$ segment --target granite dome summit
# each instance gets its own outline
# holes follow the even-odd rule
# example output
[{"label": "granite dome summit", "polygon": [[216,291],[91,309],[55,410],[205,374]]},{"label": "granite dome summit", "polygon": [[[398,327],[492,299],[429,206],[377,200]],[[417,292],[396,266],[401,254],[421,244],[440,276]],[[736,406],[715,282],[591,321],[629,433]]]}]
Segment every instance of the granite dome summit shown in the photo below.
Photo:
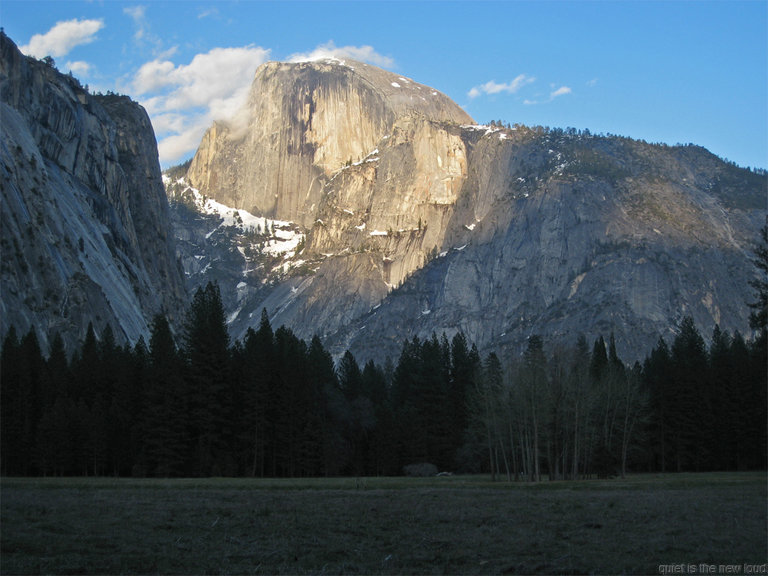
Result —
[{"label": "granite dome summit", "polygon": [[459,106],[432,88],[367,64],[329,59],[313,62],[264,64],[257,72],[240,122],[214,124],[205,135],[187,173],[187,182],[201,193],[234,208],[244,208],[259,216],[294,222],[306,236],[300,252],[287,254],[276,277],[243,258],[242,266],[231,267],[228,290],[231,327],[236,337],[256,321],[263,306],[277,324],[285,323],[303,337],[321,334],[340,352],[349,347],[363,358],[395,354],[406,337],[463,331],[482,348],[517,349],[532,332],[559,341],[615,332],[621,352],[636,358],[688,314],[706,331],[718,323],[726,329],[747,331],[751,248],[765,215],[766,176],[738,168],[695,146],[672,147],[572,130],[517,126],[477,126]]},{"label": "granite dome summit", "polygon": [[295,221],[305,226],[311,225],[321,200],[324,186],[346,166],[358,162],[371,155],[385,136],[392,135],[395,124],[405,118],[420,118],[434,122],[473,123],[472,119],[450,99],[433,89],[371,65],[349,60],[324,59],[310,62],[286,63],[272,62],[262,65],[256,72],[246,108],[232,121],[215,123],[205,134],[188,173],[190,183],[204,193],[214,195],[222,203],[280,219]]}]

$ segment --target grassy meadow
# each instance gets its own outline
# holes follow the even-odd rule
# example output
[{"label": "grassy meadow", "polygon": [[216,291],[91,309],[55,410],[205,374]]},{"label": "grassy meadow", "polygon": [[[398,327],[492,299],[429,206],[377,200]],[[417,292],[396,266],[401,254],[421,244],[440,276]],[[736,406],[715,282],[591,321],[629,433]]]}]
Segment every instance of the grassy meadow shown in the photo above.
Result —
[{"label": "grassy meadow", "polygon": [[0,574],[627,574],[660,574],[660,565],[689,574],[691,564],[700,572],[700,564],[743,567],[768,562],[768,497],[765,473],[713,473],[707,474],[636,475],[621,479],[531,484],[494,482],[485,477],[289,479],[203,479],[3,478],[1,482]]}]

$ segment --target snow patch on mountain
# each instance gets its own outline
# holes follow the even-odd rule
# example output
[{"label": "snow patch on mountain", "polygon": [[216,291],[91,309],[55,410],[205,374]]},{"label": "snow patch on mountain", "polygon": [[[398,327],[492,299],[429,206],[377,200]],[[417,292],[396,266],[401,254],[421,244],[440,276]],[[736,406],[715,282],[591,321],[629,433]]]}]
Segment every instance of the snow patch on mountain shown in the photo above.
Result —
[{"label": "snow patch on mountain", "polygon": [[[297,248],[305,240],[305,234],[298,229],[292,222],[271,219],[261,216],[256,216],[243,209],[235,209],[205,196],[197,189],[187,185],[185,178],[176,180],[176,190],[182,189],[185,198],[192,200],[195,208],[199,213],[219,217],[221,222],[206,235],[207,240],[222,227],[232,227],[243,233],[260,236],[259,248],[262,252],[274,256],[281,256],[286,260],[296,255]],[[167,190],[172,183],[169,177],[163,174],[163,180]],[[245,258],[247,252],[246,247],[242,245],[237,248]]]}]

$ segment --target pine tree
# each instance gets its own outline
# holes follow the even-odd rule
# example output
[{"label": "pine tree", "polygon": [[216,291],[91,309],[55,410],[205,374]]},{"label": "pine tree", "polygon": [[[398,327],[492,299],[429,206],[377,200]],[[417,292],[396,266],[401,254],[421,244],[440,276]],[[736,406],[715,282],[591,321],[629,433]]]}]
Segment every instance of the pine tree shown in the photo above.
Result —
[{"label": "pine tree", "polygon": [[41,390],[44,367],[44,361],[35,329],[31,328],[29,332],[22,338],[18,351],[18,358],[20,365],[19,395],[17,399],[15,418],[21,427],[19,443],[13,447],[17,452],[19,468],[17,472],[25,476],[29,475],[36,471],[34,467],[33,457],[36,451],[37,430],[42,414],[42,397]]},{"label": "pine tree", "polygon": [[267,449],[273,441],[276,413],[274,407],[273,393],[275,388],[276,368],[274,353],[274,336],[266,310],[263,308],[258,331],[249,329],[244,340],[244,353],[245,359],[244,402],[246,411],[244,432],[250,456],[248,459],[250,476],[264,476],[267,472]]},{"label": "pine tree", "polygon": [[546,401],[548,409],[548,422],[547,467],[550,479],[564,479],[569,471],[568,461],[568,454],[570,447],[571,435],[566,432],[568,424],[567,415],[569,407],[568,402],[572,401],[569,377],[571,360],[569,351],[560,346],[553,350],[550,365],[549,386],[547,390]]},{"label": "pine tree", "polygon": [[11,475],[20,473],[21,464],[20,460],[19,447],[23,440],[23,397],[21,367],[18,337],[15,328],[11,326],[3,342],[2,352],[0,356],[0,454],[2,475]]},{"label": "pine tree", "polygon": [[387,428],[391,425],[391,412],[389,408],[388,387],[385,372],[370,359],[365,365],[362,372],[363,388],[363,396],[370,400],[373,413],[373,425],[369,431],[368,456],[366,469],[368,474],[380,476],[386,474],[386,463],[389,457],[389,453]]},{"label": "pine tree", "polygon": [[674,384],[672,376],[672,363],[671,354],[664,339],[660,338],[656,346],[643,363],[643,380],[648,391],[650,416],[648,424],[649,450],[649,464],[652,470],[659,470],[665,473],[672,461],[673,438],[672,413],[674,405]]},{"label": "pine tree", "polygon": [[593,380],[599,380],[603,377],[604,372],[608,365],[608,356],[606,350],[605,342],[603,336],[599,336],[593,347],[590,364],[590,374]]},{"label": "pine tree", "polygon": [[151,329],[145,398],[146,409],[144,413],[143,440],[145,464],[151,474],[162,477],[180,476],[189,471],[190,447],[188,412],[189,390],[185,387],[183,362],[177,350],[173,335],[167,319],[164,315],[159,314],[154,317]]},{"label": "pine tree", "polygon": [[399,473],[404,465],[420,461],[424,458],[426,451],[424,439],[420,434],[415,398],[418,385],[418,376],[420,369],[420,357],[421,343],[417,336],[411,340],[405,340],[393,376],[391,395],[394,427],[393,449],[396,455],[395,460]]},{"label": "pine tree", "polygon": [[450,431],[450,442],[454,455],[462,444],[464,433],[468,425],[468,413],[467,408],[468,392],[473,389],[474,377],[478,370],[477,357],[471,355],[464,333],[458,332],[451,341],[450,376],[450,390],[448,396],[448,406],[450,411],[449,420],[452,424]]},{"label": "pine tree", "polygon": [[143,476],[147,474],[146,466],[142,459],[142,452],[145,434],[145,423],[147,411],[149,407],[147,400],[149,380],[150,353],[144,337],[140,336],[133,348],[130,360],[130,375],[129,379],[131,383],[128,412],[131,416],[130,421],[130,440],[131,466],[130,475],[135,476]]},{"label": "pine tree", "polygon": [[339,474],[343,466],[336,449],[342,443],[339,410],[332,406],[344,404],[343,394],[340,390],[332,356],[323,346],[319,338],[315,335],[311,341],[308,352],[308,374],[311,384],[312,401],[315,405],[320,437],[319,463],[317,475],[326,475]]},{"label": "pine tree", "polygon": [[113,439],[112,428],[115,416],[112,412],[112,405],[117,385],[117,377],[123,370],[120,364],[119,352],[117,348],[111,326],[107,325],[102,332],[101,337],[96,343],[96,362],[90,365],[91,391],[86,401],[91,411],[90,430],[94,475],[104,475],[112,472],[110,459],[112,450],[111,442]]},{"label": "pine tree", "polygon": [[491,351],[486,358],[482,366],[481,376],[476,384],[477,395],[476,400],[482,412],[482,419],[485,429],[489,462],[492,480],[496,480],[498,474],[505,472],[509,481],[511,477],[509,449],[505,442],[507,426],[505,420],[508,415],[505,409],[502,366],[497,355]]},{"label": "pine tree", "polygon": [[545,429],[543,413],[545,408],[543,404],[542,391],[547,388],[547,361],[543,349],[543,341],[539,335],[531,335],[524,353],[524,361],[519,381],[522,388],[522,392],[526,422],[524,433],[526,440],[526,447],[524,451],[526,455],[527,469],[530,479],[537,482],[541,480],[541,447],[543,443],[542,433]]},{"label": "pine tree", "polygon": [[434,332],[430,339],[424,341],[419,352],[416,383],[413,395],[419,429],[419,433],[423,439],[423,453],[418,456],[420,461],[433,463],[440,469],[444,470],[452,464],[452,456],[448,442],[450,424],[447,421],[448,374],[444,369],[444,352],[437,337]]},{"label": "pine tree", "polygon": [[85,336],[71,363],[73,387],[70,402],[66,406],[72,455],[70,461],[77,474],[96,474],[95,466],[98,460],[97,439],[97,429],[101,419],[100,414],[94,417],[93,407],[99,394],[99,378],[101,374],[101,361],[98,341],[93,324],[89,322]]},{"label": "pine tree", "polygon": [[300,475],[302,467],[300,460],[303,445],[307,414],[309,409],[304,392],[307,378],[307,355],[306,344],[297,338],[291,330],[282,325],[275,333],[275,354],[277,361],[277,380],[273,395],[276,416],[275,425],[273,462],[276,475],[292,477]]},{"label": "pine tree", "polygon": [[755,301],[749,305],[755,311],[751,313],[750,320],[750,326],[759,332],[764,339],[768,329],[768,221],[760,231],[760,243],[755,250],[756,256],[753,262],[756,268],[756,278],[749,283],[756,290]]},{"label": "pine tree", "polygon": [[35,460],[38,468],[43,475],[60,474],[62,470],[61,458],[65,451],[64,441],[66,437],[66,425],[61,409],[61,399],[66,398],[69,393],[71,385],[69,371],[69,366],[62,337],[57,333],[51,339],[51,344],[49,356],[46,362],[42,380],[41,401],[41,418],[37,434]]},{"label": "pine tree", "polygon": [[348,447],[350,458],[348,473],[357,476],[365,474],[367,461],[367,455],[370,438],[369,434],[375,423],[373,408],[370,398],[363,394],[363,378],[362,373],[356,360],[350,351],[346,351],[339,363],[337,370],[340,387],[344,394],[348,411],[345,420],[345,436]]},{"label": "pine tree", "polygon": [[229,339],[219,287],[209,282],[205,289],[199,288],[194,296],[187,319],[184,336],[184,352],[189,368],[188,380],[190,387],[189,396],[189,411],[194,452],[195,472],[201,476],[221,475],[227,472],[232,456],[228,450],[228,440],[232,439],[229,426],[227,389],[229,360]]},{"label": "pine tree", "polygon": [[674,392],[672,397],[671,418],[677,470],[689,470],[698,471],[705,468],[711,445],[709,413],[711,414],[710,400],[706,395],[706,390],[703,386],[707,379],[708,361],[705,344],[691,317],[685,317],[680,324],[679,332],[672,346],[672,368]]},{"label": "pine tree", "polygon": [[590,415],[592,411],[593,397],[590,393],[589,376],[590,353],[588,344],[585,336],[580,333],[575,347],[567,379],[568,385],[568,400],[566,404],[570,409],[567,427],[568,435],[572,437],[571,448],[572,460],[570,472],[571,479],[578,479],[587,469],[587,456],[590,452],[588,431]]},{"label": "pine tree", "polygon": [[620,446],[618,437],[621,433],[620,424],[622,416],[624,391],[627,383],[625,368],[617,354],[614,336],[611,332],[608,348],[607,361],[603,361],[604,342],[601,336],[595,344],[595,353],[592,359],[592,365],[598,367],[592,371],[598,391],[598,423],[600,432],[595,454],[595,468],[599,476],[609,476],[619,470]]},{"label": "pine tree", "polygon": [[750,350],[749,376],[750,388],[749,397],[753,399],[751,409],[745,416],[750,421],[746,431],[754,439],[752,468],[765,470],[768,466],[768,428],[766,424],[768,420],[768,330],[763,330],[760,335],[752,343]]},{"label": "pine tree", "polygon": [[710,464],[712,469],[720,469],[733,470],[736,466],[735,456],[736,452],[735,439],[738,433],[739,421],[736,392],[734,388],[736,383],[733,379],[734,366],[732,362],[730,333],[722,331],[717,324],[713,330],[711,342],[709,349],[709,369],[707,383],[707,392],[712,398],[712,416],[711,421],[713,444]]},{"label": "pine tree", "polygon": [[339,384],[347,399],[351,401],[360,396],[362,392],[362,373],[356,360],[348,349],[341,359],[337,369]]}]

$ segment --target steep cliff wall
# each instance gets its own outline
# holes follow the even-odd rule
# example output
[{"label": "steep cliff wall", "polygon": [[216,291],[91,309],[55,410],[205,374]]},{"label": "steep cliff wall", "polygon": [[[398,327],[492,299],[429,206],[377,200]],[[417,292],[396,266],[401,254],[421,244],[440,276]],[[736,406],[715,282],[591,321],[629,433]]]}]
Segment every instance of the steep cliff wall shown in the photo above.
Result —
[{"label": "steep cliff wall", "polygon": [[246,110],[230,123],[217,123],[206,133],[189,170],[188,176],[191,186],[229,206],[246,209],[256,214],[309,226],[315,223],[325,184],[345,167],[369,157],[386,136],[392,135],[395,123],[404,117],[413,116],[439,121],[466,123],[472,119],[445,96],[432,89],[386,71],[354,61],[328,60],[293,64],[272,62],[257,69]]},{"label": "steep cliff wall", "polygon": [[578,136],[554,132],[538,132],[522,129],[509,131],[464,130],[469,166],[468,176],[445,234],[443,255],[414,274],[372,311],[333,336],[338,350],[349,347],[361,357],[381,357],[383,348],[396,355],[404,338],[461,330],[484,350],[519,354],[530,334],[541,334],[551,343],[573,344],[581,332],[589,338],[615,333],[620,353],[627,359],[640,359],[662,335],[669,340],[677,323],[688,314],[708,336],[715,324],[731,331],[749,332],[747,303],[754,298],[748,283],[755,273],[751,261],[760,226],[766,222],[766,177],[724,163],[702,148],[653,146],[628,139]]},{"label": "steep cliff wall", "polygon": [[614,331],[619,349],[626,359],[638,359],[687,314],[706,332],[718,323],[724,329],[748,332],[752,245],[766,216],[766,176],[731,166],[701,148],[656,146],[626,138],[598,137],[571,131],[477,126],[454,104],[430,88],[370,66],[329,62],[266,65],[257,72],[243,124],[214,125],[203,140],[187,176],[195,186],[222,203],[297,222],[306,234],[303,249],[260,274],[237,238],[218,236],[218,252],[230,241],[228,263],[240,258],[242,270],[230,270],[231,285],[221,291],[234,305],[229,308],[232,332],[237,338],[258,320],[264,306],[276,325],[287,324],[305,339],[319,333],[338,354],[349,348],[362,360],[397,355],[405,337],[462,331],[484,351],[518,352],[533,332],[549,341],[572,344],[581,332],[591,339]]},{"label": "steep cliff wall", "polygon": [[172,319],[177,318],[185,296],[183,276],[175,258],[167,201],[162,183],[155,138],[145,110],[125,96],[92,96],[73,78],[61,74],[48,65],[22,55],[4,33],[0,37],[0,103],[2,211],[0,215],[1,268],[0,330],[4,334],[12,324],[22,333],[35,326],[44,345],[48,336],[58,331],[69,344],[82,337],[90,321],[99,332],[109,323],[119,339],[134,342],[147,332],[147,324],[153,314],[164,310]]}]

